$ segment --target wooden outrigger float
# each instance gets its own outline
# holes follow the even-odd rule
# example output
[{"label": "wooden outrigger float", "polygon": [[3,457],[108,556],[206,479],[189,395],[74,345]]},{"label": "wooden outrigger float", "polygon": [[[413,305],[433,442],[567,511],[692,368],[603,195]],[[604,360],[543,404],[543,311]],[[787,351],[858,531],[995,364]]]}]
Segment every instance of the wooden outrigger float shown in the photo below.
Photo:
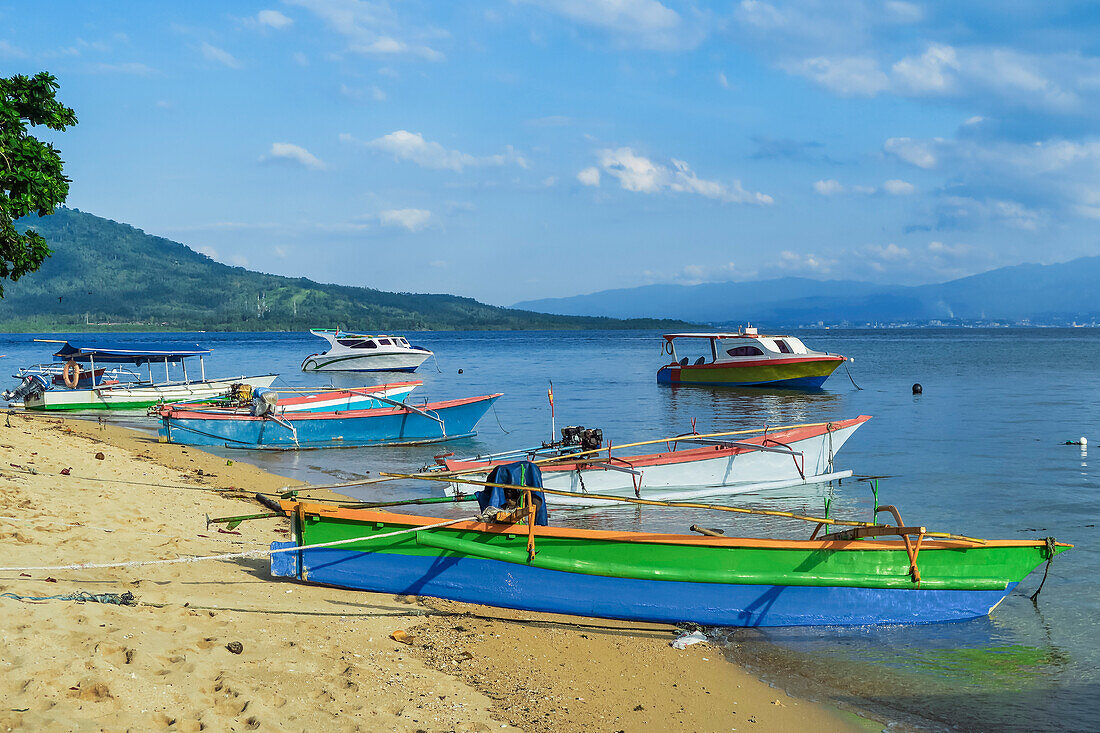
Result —
[{"label": "wooden outrigger float", "polygon": [[[792,518],[817,523],[811,540],[764,539],[609,531],[535,526],[538,491],[556,497],[563,493],[518,485],[461,479],[473,485],[516,492],[522,497],[509,512],[491,506],[478,516],[449,520],[285,498],[278,506],[292,521],[292,541],[272,543],[272,575],[367,591],[428,596],[525,610],[644,621],[729,626],[908,624],[965,620],[988,615],[1029,573],[1072,545],[1046,540],[983,540],[904,525],[894,507],[875,507],[893,516],[897,525],[803,516],[785,512],[604,496],[608,500],[649,505],[688,507]],[[430,478],[420,474],[389,474],[393,478]],[[823,527],[843,529],[818,537]]]}]

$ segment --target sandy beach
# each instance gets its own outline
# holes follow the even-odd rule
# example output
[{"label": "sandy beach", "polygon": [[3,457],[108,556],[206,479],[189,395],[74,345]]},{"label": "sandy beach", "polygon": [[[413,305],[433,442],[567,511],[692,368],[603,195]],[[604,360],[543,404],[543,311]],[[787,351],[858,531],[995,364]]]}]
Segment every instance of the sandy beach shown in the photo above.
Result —
[{"label": "sandy beach", "polygon": [[[89,563],[118,563],[219,555],[263,548],[288,534],[282,518],[245,522],[232,531],[204,519],[263,511],[248,494],[293,485],[294,481],[187,447],[157,443],[154,437],[117,427],[48,415],[16,413],[0,417],[0,536],[5,548],[0,577],[4,655],[0,662],[0,727],[7,730],[162,730],[625,731],[658,730],[726,731],[881,730],[882,724],[787,694],[724,660],[720,648],[702,643],[678,652],[668,645],[678,632],[670,626],[532,614],[443,601],[346,591],[269,579],[266,557],[101,569],[27,569]],[[64,599],[78,593],[133,594],[135,606]],[[408,644],[390,638],[398,630],[406,632]]]}]

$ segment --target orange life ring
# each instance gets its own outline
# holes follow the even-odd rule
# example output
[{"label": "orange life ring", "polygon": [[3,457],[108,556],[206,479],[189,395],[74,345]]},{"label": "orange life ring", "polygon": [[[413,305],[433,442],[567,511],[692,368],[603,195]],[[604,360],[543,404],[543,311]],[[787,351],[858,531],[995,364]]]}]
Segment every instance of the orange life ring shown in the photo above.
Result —
[{"label": "orange life ring", "polygon": [[73,389],[77,387],[79,381],[81,369],[79,364],[71,360],[65,364],[63,372],[63,379],[65,384],[68,388]]}]

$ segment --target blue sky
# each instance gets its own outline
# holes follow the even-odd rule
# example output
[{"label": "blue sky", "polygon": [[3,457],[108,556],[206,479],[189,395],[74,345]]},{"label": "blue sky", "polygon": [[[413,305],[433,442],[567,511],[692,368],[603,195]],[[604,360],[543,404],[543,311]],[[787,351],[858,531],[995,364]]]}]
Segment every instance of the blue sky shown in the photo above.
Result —
[{"label": "blue sky", "polygon": [[73,181],[68,205],[182,242],[223,262],[263,271],[388,290],[456,293],[496,304],[659,282],[690,283],[796,275],[912,284],[939,281],[1019,262],[1055,262],[1100,252],[1100,10],[1088,3],[762,0],[712,4],[648,0],[508,0],[477,3],[287,0],[262,3],[45,2],[33,6],[0,2],[0,74],[52,72],[60,79],[60,99],[77,110],[80,124],[54,138]]}]

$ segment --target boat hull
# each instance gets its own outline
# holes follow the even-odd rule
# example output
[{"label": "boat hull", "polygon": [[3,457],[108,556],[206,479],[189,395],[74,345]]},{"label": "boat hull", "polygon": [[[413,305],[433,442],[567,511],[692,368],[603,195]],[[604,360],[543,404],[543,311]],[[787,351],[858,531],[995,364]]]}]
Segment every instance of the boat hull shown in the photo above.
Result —
[{"label": "boat hull", "polygon": [[[542,465],[543,486],[556,490],[574,492],[576,497],[557,497],[556,504],[597,505],[608,502],[585,497],[586,492],[661,500],[687,499],[718,494],[724,495],[818,483],[849,476],[850,472],[836,472],[832,463],[836,454],[846,442],[870,417],[861,417],[823,425],[770,432],[768,446],[781,446],[803,454],[800,461],[788,454],[749,449],[744,447],[718,448],[714,446],[690,448],[640,456],[615,456],[614,464],[618,469],[584,464]],[[444,466],[449,470],[462,471],[493,464],[447,460]],[[445,494],[469,493],[472,487],[452,483],[441,485]],[[743,440],[757,445],[764,441],[759,435]],[[591,459],[607,464],[606,452]],[[641,475],[625,472],[623,468],[636,471]],[[484,477],[488,471],[470,476]]]},{"label": "boat hull", "polygon": [[296,541],[272,545],[274,550],[362,537],[355,543],[272,555],[272,574],[322,584],[377,592],[429,596],[524,610],[642,621],[730,626],[909,624],[964,620],[988,615],[1019,581],[1047,558],[1044,543],[1007,541],[975,545],[944,541],[926,541],[920,551],[921,585],[911,582],[908,556],[901,541],[791,541],[714,538],[536,527],[536,560],[527,563],[526,527],[485,525],[479,522],[373,540],[369,537],[424,525],[437,520],[361,510],[319,508],[292,513]]},{"label": "boat hull", "polygon": [[242,448],[279,448],[288,449],[425,443],[438,442],[473,435],[476,425],[500,395],[490,395],[416,406],[421,410],[429,411],[443,421],[443,426],[433,419],[403,408],[391,407],[343,412],[314,412],[286,413],[275,419],[211,411],[162,409],[159,434],[169,442],[193,445],[212,445]]},{"label": "boat hull", "polygon": [[269,387],[279,375],[269,375],[213,380],[183,384],[147,385],[138,387],[112,386],[101,389],[48,390],[29,397],[24,402],[24,408],[30,410],[54,410],[139,409],[162,403],[209,400],[225,394],[233,384],[248,384],[254,387]]},{"label": "boat hull", "polygon": [[320,354],[311,355],[302,362],[302,371],[376,372],[389,371],[411,373],[416,371],[428,357],[432,355],[430,351],[404,350],[386,353]]},{"label": "boat hull", "polygon": [[694,365],[671,364],[660,368],[657,373],[657,383],[662,384],[707,385],[718,386],[765,386],[802,389],[819,389],[827,379],[846,359],[841,356],[830,355],[819,357],[800,357],[747,361],[743,363],[718,363]]}]

